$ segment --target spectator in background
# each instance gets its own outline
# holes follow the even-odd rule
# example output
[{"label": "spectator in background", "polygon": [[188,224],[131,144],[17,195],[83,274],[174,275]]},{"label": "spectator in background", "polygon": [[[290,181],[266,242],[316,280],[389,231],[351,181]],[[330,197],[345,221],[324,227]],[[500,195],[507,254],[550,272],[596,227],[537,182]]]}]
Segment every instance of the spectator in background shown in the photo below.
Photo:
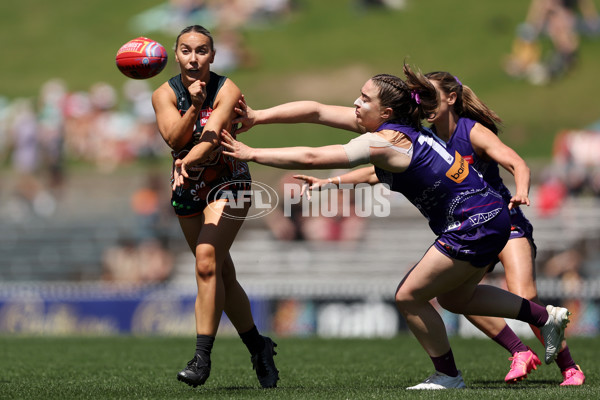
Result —
[{"label": "spectator in background", "polygon": [[136,233],[135,237],[140,240],[153,239],[159,238],[166,228],[166,222],[165,222],[167,211],[163,205],[168,204],[168,200],[162,196],[166,187],[162,182],[161,177],[155,173],[149,173],[146,178],[142,186],[140,187],[132,194],[130,203],[132,211],[135,215],[137,220]]},{"label": "spectator in background", "polygon": [[[576,63],[580,37],[578,29],[578,11],[583,15],[582,21],[587,33],[600,31],[600,20],[594,4],[592,0],[532,0],[525,22],[518,27],[518,35],[513,44],[513,50],[505,65],[505,69],[508,74],[515,77],[527,77],[533,84],[544,84],[563,75],[572,69]],[[552,45],[552,52],[544,61],[540,42],[540,37],[543,33],[547,34]]]},{"label": "spectator in background", "polygon": [[67,89],[65,83],[59,79],[51,79],[42,86],[38,102],[39,142],[42,163],[45,174],[49,174],[49,183],[48,181],[49,192],[55,197],[60,196],[64,181],[64,149],[65,123],[64,110],[67,93]]},{"label": "spectator in background", "polygon": [[359,5],[362,7],[385,8],[393,9],[398,10],[404,9],[406,6],[407,0],[359,0]]},{"label": "spectator in background", "polygon": [[137,259],[138,258],[137,245],[136,241],[132,238],[128,237],[124,237],[119,239],[118,243],[106,250],[103,255],[103,280],[114,282],[139,283],[141,282],[140,266]]},{"label": "spectator in background", "polygon": [[62,79],[53,78],[42,84],[37,99],[18,98],[13,101],[0,96],[0,162],[10,164],[15,176],[16,187],[11,192],[12,198],[4,203],[1,211],[17,222],[27,220],[33,216],[50,217],[57,211],[65,184],[65,163],[66,159],[95,164],[99,170],[109,172],[122,165],[138,160],[154,160],[168,155],[158,131],[151,101],[151,91],[147,82],[130,80],[125,81],[121,99],[115,88],[103,82],[91,84],[89,91],[69,92]]},{"label": "spectator in background", "polygon": [[286,241],[307,241],[343,242],[356,241],[360,239],[364,232],[366,220],[355,214],[355,190],[340,191],[330,195],[325,192],[328,201],[327,210],[337,214],[333,216],[324,215],[320,210],[317,216],[311,210],[312,205],[305,197],[301,197],[302,182],[296,178],[290,172],[282,176],[279,182],[279,207],[268,215],[266,221],[267,225],[276,239]]},{"label": "spectator in background", "polygon": [[137,159],[153,160],[162,156],[167,156],[169,153],[165,151],[163,143],[158,132],[155,116],[152,106],[151,99],[152,91],[147,81],[130,79],[126,81],[123,87],[124,103],[124,108],[120,111],[133,118],[133,131],[131,136],[129,145],[134,156]]},{"label": "spectator in background", "polygon": [[94,83],[88,92],[80,91],[65,95],[63,111],[64,117],[64,151],[66,156],[76,160],[95,163],[98,169],[107,172],[113,171],[117,167],[140,159],[151,160],[168,155],[158,132],[151,102],[151,90],[146,82],[127,80],[122,89],[123,97],[119,98],[117,90],[110,85],[102,82]]},{"label": "spectator in background", "polygon": [[168,244],[167,240],[161,237],[148,237],[138,240],[129,236],[123,236],[115,245],[108,248],[104,253],[102,259],[103,272],[102,279],[106,281],[135,284],[158,283],[166,281],[170,278],[174,265],[174,260],[168,248]]},{"label": "spectator in background", "polygon": [[26,220],[33,216],[49,217],[55,212],[56,206],[55,200],[45,188],[44,182],[40,177],[42,173],[40,161],[40,129],[32,99],[19,99],[11,105],[7,119],[8,146],[12,163],[13,170],[16,175],[16,196],[11,205],[12,209],[10,217],[19,220]]},{"label": "spectator in background", "polygon": [[593,168],[590,174],[590,179],[589,179],[592,192],[596,197],[600,199],[600,166],[595,166],[597,167]]},{"label": "spectator in background", "polygon": [[[360,188],[354,188],[335,191],[326,191],[316,193],[321,198],[319,202],[334,214],[333,216],[323,215],[323,210],[316,216],[311,217],[305,221],[305,231],[308,232],[307,236],[310,240],[319,241],[358,242],[363,236],[365,228],[366,219],[358,216],[356,212],[358,205],[356,202],[356,196],[364,196]],[[338,170],[332,173],[338,176],[348,171]]]},{"label": "spectator in background", "polygon": [[598,196],[600,192],[600,159],[598,155],[600,148],[600,131],[593,125],[586,129],[580,130],[566,130],[561,132],[555,137],[552,164],[546,168],[542,176],[542,182],[540,186],[539,195],[540,204],[538,205],[542,215],[550,215],[559,210],[565,199],[569,197]]},{"label": "spectator in background", "polygon": [[296,201],[300,196],[300,185],[298,185],[292,174],[284,174],[279,182],[279,191],[280,201],[277,208],[267,215],[266,219],[266,223],[275,239],[285,241],[301,241],[306,240],[304,219],[308,217],[302,216],[302,203]]},{"label": "spectator in background", "polygon": [[256,57],[253,52],[249,49],[245,42],[244,36],[237,29],[229,28],[221,28],[217,31],[219,36],[215,36],[215,46],[218,51],[219,56],[213,64],[213,68],[223,73],[229,72],[241,68],[250,68],[256,65]]},{"label": "spectator in background", "polygon": [[153,283],[163,282],[169,279],[172,273],[174,265],[174,259],[168,247],[168,240],[164,236],[144,239],[137,247],[138,255],[138,260],[140,272],[140,278],[142,282]]},{"label": "spectator in background", "polygon": [[299,241],[306,240],[310,241],[343,242],[357,241],[363,236],[366,220],[358,216],[355,211],[355,190],[349,190],[329,193],[324,192],[328,203],[320,206],[327,206],[327,210],[337,214],[333,216],[324,215],[320,209],[317,216],[311,209],[311,204],[301,196],[302,183],[291,174],[284,174],[280,180],[280,188],[279,192],[280,198],[279,207],[269,214],[266,221],[267,225],[276,239],[284,241]]},{"label": "spectator in background", "polygon": [[77,91],[68,94],[65,103],[65,151],[67,156],[75,160],[88,160],[87,157],[91,157],[92,151],[88,138],[88,133],[92,120],[92,107],[89,94],[84,91]]},{"label": "spectator in background", "polygon": [[543,217],[547,217],[555,215],[561,208],[565,200],[567,193],[567,188],[563,181],[556,175],[550,172],[546,172],[544,177],[539,185],[535,202],[538,214]]},{"label": "spectator in background", "polygon": [[88,139],[91,143],[95,162],[98,169],[108,172],[115,170],[119,165],[128,163],[135,159],[135,150],[132,145],[136,129],[136,125],[132,115],[118,110],[118,98],[116,89],[107,83],[99,82],[92,86],[90,92],[90,98],[92,106],[92,119]]},{"label": "spectator in background", "polygon": [[[256,56],[246,44],[243,30],[259,27],[263,27],[290,14],[295,7],[297,1],[291,0],[169,0],[133,17],[131,23],[133,32],[149,32],[160,31],[171,34],[175,33],[172,27],[197,24],[213,31],[215,46],[219,53],[212,68],[222,74],[240,68],[247,68],[255,66],[257,62]],[[402,0],[387,0],[397,2]]]},{"label": "spectator in background", "polygon": [[171,27],[169,33],[176,33],[175,27],[184,25],[188,25],[190,21],[197,21],[206,22],[214,17],[214,16],[211,10],[211,0],[169,0],[167,4],[172,14],[172,18],[169,24]]},{"label": "spectator in background", "polygon": [[0,163],[4,164],[4,162],[7,158],[9,141],[8,134],[8,118],[10,106],[10,101],[5,97],[0,95]]},{"label": "spectator in background", "polygon": [[[545,261],[543,268],[544,275],[549,278],[559,278],[566,282],[580,282],[582,278],[581,273],[581,267],[585,258],[586,251],[585,240],[581,239],[576,243],[563,251],[558,252]],[[579,291],[576,290],[571,292],[577,293]]]}]

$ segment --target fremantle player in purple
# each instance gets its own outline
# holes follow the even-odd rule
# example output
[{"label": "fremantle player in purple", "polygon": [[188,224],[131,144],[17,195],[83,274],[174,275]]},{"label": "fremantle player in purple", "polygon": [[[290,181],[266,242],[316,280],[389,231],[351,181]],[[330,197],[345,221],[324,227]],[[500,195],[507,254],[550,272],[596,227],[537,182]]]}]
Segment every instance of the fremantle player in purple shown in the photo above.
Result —
[{"label": "fremantle player in purple", "polygon": [[[521,210],[520,205],[530,205],[528,196],[530,179],[530,171],[524,160],[512,149],[504,144],[498,137],[500,118],[480,100],[468,86],[462,84],[459,79],[447,72],[440,71],[426,74],[427,78],[435,85],[440,97],[440,102],[437,112],[427,119],[432,125],[432,130],[448,151],[456,151],[469,161],[492,188],[501,194],[510,211],[511,225],[511,233],[509,241],[499,255],[505,271],[507,286],[509,291],[541,305],[537,292],[534,260],[536,249],[533,239],[533,227]],[[535,353],[520,342],[504,321],[500,319],[473,316],[467,318],[488,336],[496,341],[511,353],[511,368],[505,379],[508,383],[524,379],[529,372],[541,363]],[[562,386],[582,385],[585,380],[584,374],[572,358],[567,343],[563,341],[556,362],[563,376]],[[499,171],[499,165],[515,176],[515,193],[514,196],[504,184]],[[530,326],[540,342],[545,343],[537,327]]]},{"label": "fremantle player in purple", "polygon": [[253,124],[280,122],[313,122],[350,130],[362,134],[345,145],[333,145],[316,148],[298,147],[263,149],[251,148],[236,140],[224,130],[221,135],[225,153],[242,161],[251,161],[279,168],[292,169],[346,168],[371,163],[377,171],[375,176],[407,196],[430,221],[430,227],[439,236],[423,257],[403,278],[396,292],[395,300],[409,327],[432,360],[436,372],[412,389],[432,389],[465,388],[464,381],[456,366],[442,319],[430,302],[435,297],[444,308],[456,313],[514,318],[540,327],[546,340],[546,358],[553,359],[562,340],[568,319],[568,309],[556,307],[550,311],[537,304],[496,287],[478,284],[485,274],[488,267],[495,263],[510,234],[510,221],[507,208],[500,197],[459,154],[447,152],[429,133],[419,131],[422,120],[437,109],[437,89],[423,76],[404,65],[406,81],[391,75],[377,75],[365,82],[354,108],[322,105],[314,102],[294,102],[265,110],[262,116],[254,116]]}]

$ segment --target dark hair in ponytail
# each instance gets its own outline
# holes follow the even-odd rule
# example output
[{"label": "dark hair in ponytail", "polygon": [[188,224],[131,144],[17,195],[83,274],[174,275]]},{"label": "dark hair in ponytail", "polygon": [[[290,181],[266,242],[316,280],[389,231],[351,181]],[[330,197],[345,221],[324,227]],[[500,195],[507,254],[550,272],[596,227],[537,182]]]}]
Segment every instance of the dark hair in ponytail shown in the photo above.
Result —
[{"label": "dark hair in ponytail", "polygon": [[413,113],[413,118],[418,118],[419,122],[419,129],[421,126],[421,121],[427,118],[437,110],[439,100],[436,88],[420,71],[414,71],[405,63],[403,67],[403,71],[406,77],[406,82],[408,87],[411,92],[412,96],[420,100],[414,104],[417,106]]},{"label": "dark hair in ponytail", "polygon": [[404,81],[396,76],[388,74],[378,74],[371,78],[374,83],[379,89],[379,99],[382,106],[391,108],[393,112],[393,119],[414,127],[417,129],[421,129],[421,120],[436,110],[437,106],[437,92],[434,86],[421,73],[414,73],[406,64],[403,69],[408,80]]},{"label": "dark hair in ponytail", "polygon": [[210,51],[214,50],[214,41],[212,36],[209,30],[204,27],[200,25],[190,25],[181,30],[177,37],[175,42],[174,49],[176,52],[180,37],[185,34],[192,32],[199,33],[209,38],[210,44]]},{"label": "dark hair in ponytail", "polygon": [[464,85],[453,75],[448,72],[440,71],[428,73],[425,76],[430,80],[435,80],[441,89],[448,95],[453,92],[457,94],[457,99],[454,105],[455,112],[461,117],[465,117],[478,122],[496,134],[499,134],[499,126],[502,122],[501,118],[492,110],[484,104],[468,86]]}]

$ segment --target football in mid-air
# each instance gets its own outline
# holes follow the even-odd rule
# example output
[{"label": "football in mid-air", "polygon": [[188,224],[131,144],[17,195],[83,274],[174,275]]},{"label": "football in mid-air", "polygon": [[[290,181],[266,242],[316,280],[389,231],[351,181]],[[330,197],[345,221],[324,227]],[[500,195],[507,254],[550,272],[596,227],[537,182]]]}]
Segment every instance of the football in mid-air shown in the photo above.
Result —
[{"label": "football in mid-air", "polygon": [[125,75],[134,79],[147,79],[155,76],[163,70],[167,63],[168,57],[166,49],[159,43],[151,39],[144,37],[139,37],[129,41],[120,47],[116,55],[116,64],[119,70]]}]

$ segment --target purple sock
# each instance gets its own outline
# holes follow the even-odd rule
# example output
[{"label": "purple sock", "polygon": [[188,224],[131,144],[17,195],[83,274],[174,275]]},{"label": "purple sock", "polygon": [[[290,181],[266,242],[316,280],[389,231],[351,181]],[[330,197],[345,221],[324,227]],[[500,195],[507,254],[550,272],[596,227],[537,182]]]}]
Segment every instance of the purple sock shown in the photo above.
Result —
[{"label": "purple sock", "polygon": [[519,312],[516,319],[523,321],[537,327],[540,327],[544,325],[548,319],[548,313],[545,307],[533,302],[523,298]]},{"label": "purple sock", "polygon": [[452,351],[451,349],[449,352],[441,356],[437,357],[430,357],[434,365],[436,371],[443,373],[449,376],[454,377],[458,376],[458,371],[456,367],[455,362]]},{"label": "purple sock", "polygon": [[493,340],[509,351],[511,355],[517,352],[523,352],[528,351],[528,347],[523,344],[519,338],[509,326],[505,325],[498,335],[493,338]]},{"label": "purple sock", "polygon": [[559,367],[561,371],[565,371],[568,369],[573,368],[577,368],[576,364],[575,363],[570,354],[570,352],[568,346],[566,346],[565,349],[560,352],[559,353],[556,359],[556,362]]}]

